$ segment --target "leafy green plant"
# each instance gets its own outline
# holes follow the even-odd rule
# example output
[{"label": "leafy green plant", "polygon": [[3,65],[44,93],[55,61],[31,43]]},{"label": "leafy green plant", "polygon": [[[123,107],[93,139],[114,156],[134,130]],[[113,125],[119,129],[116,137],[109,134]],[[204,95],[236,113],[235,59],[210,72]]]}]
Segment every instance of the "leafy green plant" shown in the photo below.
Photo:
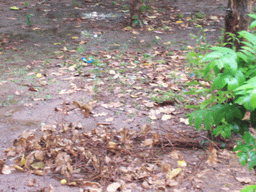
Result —
[{"label": "leafy green plant", "polygon": [[144,11],[148,10],[152,9],[143,2],[141,7],[140,8],[141,12],[146,12]]},{"label": "leafy green plant", "polygon": [[81,7],[81,5],[75,0],[73,0],[73,3],[74,7]]},{"label": "leafy green plant", "polygon": [[143,25],[143,23],[141,19],[140,20],[138,15],[135,15],[131,18],[133,18],[132,26],[134,27],[139,25],[141,28]]},{"label": "leafy green plant", "polygon": [[195,13],[196,18],[201,19],[205,18],[206,16],[206,14],[204,13],[197,12],[199,13]]},{"label": "leafy green plant", "polygon": [[81,45],[80,44],[77,48],[77,53],[78,53],[82,54],[84,51],[84,47]]},{"label": "leafy green plant", "polygon": [[25,0],[24,5],[26,8],[27,8],[30,2],[26,1]]},{"label": "leafy green plant", "polygon": [[26,14],[26,23],[28,26],[32,26],[33,24],[32,20],[31,19],[32,15],[28,14],[27,16]]},{"label": "leafy green plant", "polygon": [[[198,129],[203,129],[209,131],[213,136],[217,136],[221,135],[224,138],[230,138],[232,134],[241,133],[243,141],[239,141],[234,151],[238,151],[238,155],[241,163],[243,165],[249,164],[249,169],[255,168],[256,162],[256,145],[254,137],[249,132],[249,127],[256,128],[256,70],[255,66],[256,44],[256,35],[242,30],[239,35],[246,40],[240,51],[236,52],[232,49],[223,47],[215,47],[211,48],[212,52],[203,57],[202,61],[207,63],[203,73],[207,79],[210,86],[207,87],[196,81],[189,84],[192,85],[198,85],[203,88],[191,91],[187,94],[198,94],[205,97],[205,100],[198,106],[190,106],[198,108],[195,111],[188,115],[190,124],[195,126]],[[244,119],[245,112],[250,112],[250,119]]]},{"label": "leafy green plant", "polygon": [[204,31],[203,27],[201,25],[197,25],[198,28],[200,29],[197,34],[190,34],[191,38],[196,40],[196,48],[189,50],[186,56],[187,64],[192,70],[193,74],[198,78],[202,78],[204,75],[204,69],[205,63],[202,62],[202,59],[203,55],[209,51],[210,46],[207,41],[206,34]]},{"label": "leafy green plant", "polygon": [[249,186],[248,186],[241,190],[240,192],[255,192],[256,190],[256,185],[251,185]]}]

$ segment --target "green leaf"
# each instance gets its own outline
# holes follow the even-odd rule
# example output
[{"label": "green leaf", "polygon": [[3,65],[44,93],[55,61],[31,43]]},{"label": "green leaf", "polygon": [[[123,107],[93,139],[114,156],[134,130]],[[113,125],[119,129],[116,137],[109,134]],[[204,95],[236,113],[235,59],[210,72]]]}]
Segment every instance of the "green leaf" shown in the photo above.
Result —
[{"label": "green leaf", "polygon": [[256,110],[252,111],[251,110],[250,118],[251,124],[253,128],[256,128]]},{"label": "green leaf", "polygon": [[[254,89],[252,94],[251,97],[251,109],[254,110],[255,110],[256,106],[256,89]],[[256,120],[256,119],[255,118],[255,120]]]},{"label": "green leaf", "polygon": [[15,6],[13,6],[9,8],[11,9],[9,10],[19,10],[19,7]]},{"label": "green leaf", "polygon": [[243,167],[244,166],[245,166],[248,160],[248,156],[247,153],[239,152],[236,154],[239,156],[239,160]]},{"label": "green leaf", "polygon": [[256,19],[256,14],[248,14],[249,16],[255,19]]},{"label": "green leaf", "polygon": [[224,125],[217,126],[213,131],[213,135],[217,137],[219,135],[221,135],[225,140],[225,138],[229,138],[231,137],[231,133],[232,125],[228,124],[222,124]]},{"label": "green leaf", "polygon": [[251,170],[254,166],[255,168],[256,162],[256,151],[254,151],[250,153],[250,157],[249,166],[249,170]]},{"label": "green leaf", "polygon": [[244,133],[246,134],[242,135],[244,136],[242,137],[246,144],[256,145],[255,144],[255,139],[248,131]]},{"label": "green leaf", "polygon": [[200,107],[197,105],[186,105],[185,108],[191,109],[195,108],[193,109],[198,109]]},{"label": "green leaf", "polygon": [[231,91],[235,89],[239,86],[239,84],[236,78],[231,78],[230,80],[229,78],[228,85],[228,90]]},{"label": "green leaf", "polygon": [[255,44],[256,40],[256,36],[251,33],[250,33],[246,31],[241,31],[237,33],[240,35],[250,42],[254,44]]},{"label": "green leaf", "polygon": [[248,186],[242,189],[240,192],[255,192],[256,190],[256,185],[251,185],[249,186]]},{"label": "green leaf", "polygon": [[255,27],[256,27],[256,21],[253,21],[250,25],[250,27],[251,29]]},{"label": "green leaf", "polygon": [[227,105],[218,105],[216,109],[212,110],[214,111],[213,116],[214,124],[219,125],[225,117],[225,116],[227,112]]},{"label": "green leaf", "polygon": [[202,112],[199,112],[195,118],[194,122],[196,129],[199,129],[201,125],[203,119],[203,115]]},{"label": "green leaf", "polygon": [[207,130],[210,130],[211,129],[213,112],[211,111],[209,111],[205,114],[204,119],[204,125]]},{"label": "green leaf", "polygon": [[213,102],[212,100],[208,99],[204,101],[200,104],[200,109],[203,109]]},{"label": "green leaf", "polygon": [[205,69],[204,72],[204,74],[205,76],[209,74],[210,70],[214,68],[215,64],[215,62],[212,62],[208,63],[208,64]]},{"label": "green leaf", "polygon": [[242,71],[237,71],[236,75],[235,76],[235,77],[238,82],[239,86],[241,86],[245,81],[245,77]]},{"label": "green leaf", "polygon": [[222,76],[218,76],[218,77],[214,79],[212,86],[213,89],[220,88],[218,89],[222,89],[227,83],[223,78]]}]

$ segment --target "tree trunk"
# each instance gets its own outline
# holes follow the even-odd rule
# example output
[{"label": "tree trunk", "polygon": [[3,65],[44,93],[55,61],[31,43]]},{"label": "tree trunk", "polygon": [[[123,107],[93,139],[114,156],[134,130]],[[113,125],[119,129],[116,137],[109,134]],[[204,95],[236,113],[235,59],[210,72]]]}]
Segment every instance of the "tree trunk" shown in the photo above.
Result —
[{"label": "tree trunk", "polygon": [[139,20],[140,22],[141,20],[141,4],[140,0],[130,0],[130,5],[131,21],[131,25],[136,26],[140,24]]},{"label": "tree trunk", "polygon": [[225,22],[225,30],[224,43],[226,43],[226,47],[232,48],[232,42],[233,42],[237,52],[240,49],[241,45],[241,38],[235,39],[234,43],[232,38],[230,38],[229,33],[234,34],[234,37],[238,37],[238,32],[242,30],[247,30],[248,32],[250,21],[248,15],[251,11],[252,4],[255,0],[229,0],[228,2],[228,6],[226,11]]}]

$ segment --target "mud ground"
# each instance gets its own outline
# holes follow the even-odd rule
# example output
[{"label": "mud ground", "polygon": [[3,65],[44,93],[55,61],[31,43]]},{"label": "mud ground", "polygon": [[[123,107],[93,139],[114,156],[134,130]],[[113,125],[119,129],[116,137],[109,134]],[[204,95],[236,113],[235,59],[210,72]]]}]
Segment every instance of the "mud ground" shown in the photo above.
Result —
[{"label": "mud ground", "polygon": [[[72,122],[81,123],[85,130],[91,130],[105,121],[106,117],[95,117],[85,118],[77,109],[66,117],[57,112],[55,108],[62,108],[64,103],[72,103],[72,101],[81,101],[88,102],[96,98],[104,103],[119,100],[106,90],[96,95],[91,94],[87,91],[76,91],[71,94],[59,94],[60,91],[70,88],[70,73],[65,71],[60,76],[56,75],[67,62],[80,61],[81,57],[101,53],[100,51],[108,52],[123,51],[135,51],[139,49],[144,53],[159,46],[153,43],[156,35],[160,36],[163,42],[172,41],[171,50],[182,50],[189,45],[194,46],[195,42],[189,34],[197,34],[200,29],[193,27],[182,29],[173,25],[173,30],[158,34],[146,30],[142,31],[134,39],[134,34],[123,29],[129,25],[129,13],[119,11],[128,2],[123,2],[115,6],[110,1],[100,1],[96,2],[63,0],[36,1],[30,0],[27,8],[23,2],[11,1],[0,1],[0,34],[3,49],[0,55],[0,135],[0,155],[7,146],[12,146],[12,141],[16,138],[26,129],[40,129],[41,123]],[[180,191],[239,191],[245,184],[238,182],[235,178],[237,173],[251,178],[256,181],[255,175],[240,166],[234,155],[215,169],[206,171],[200,190],[193,186],[193,190],[190,185],[185,182]],[[63,186],[53,178],[48,177],[44,178],[25,173],[15,173],[8,175],[0,175],[0,191],[39,191],[44,187],[52,184],[56,191],[79,191],[79,189]],[[223,18],[225,11],[226,1],[211,1],[181,0],[171,1],[155,1],[151,4],[166,13],[165,7],[170,7],[186,16],[190,16],[199,13],[216,16]],[[137,129],[149,121],[143,110],[136,117],[126,113],[132,106],[133,102],[126,98],[122,101],[128,105],[117,109],[110,109],[97,105],[93,110],[94,114],[105,112],[110,117],[114,117],[109,126],[114,129],[126,128]],[[151,127],[155,129],[163,128],[179,131],[193,129],[186,125],[182,124],[177,120],[164,122],[157,120]],[[221,19],[217,24],[208,26],[207,39],[210,44],[217,43],[225,22]],[[105,15],[110,13],[117,16],[104,19],[86,20],[82,22],[78,22],[84,14],[93,12],[104,13]],[[38,84],[36,76],[39,72],[47,78],[47,85]],[[184,151],[186,157],[198,155],[203,158],[203,151],[194,152]],[[77,53],[80,40],[87,40],[82,46],[83,53]],[[29,187],[27,182],[34,179],[38,182],[37,186]],[[65,52],[64,56],[60,56],[60,51],[65,47],[73,51]],[[227,170],[229,176],[218,174],[219,170]],[[78,79],[74,84],[79,88],[84,82]],[[179,117],[185,117],[184,109],[179,109]],[[17,11],[10,10],[11,5],[22,8]],[[38,91],[28,91],[31,87],[36,88]],[[29,14],[33,15],[30,19],[26,18]]]}]

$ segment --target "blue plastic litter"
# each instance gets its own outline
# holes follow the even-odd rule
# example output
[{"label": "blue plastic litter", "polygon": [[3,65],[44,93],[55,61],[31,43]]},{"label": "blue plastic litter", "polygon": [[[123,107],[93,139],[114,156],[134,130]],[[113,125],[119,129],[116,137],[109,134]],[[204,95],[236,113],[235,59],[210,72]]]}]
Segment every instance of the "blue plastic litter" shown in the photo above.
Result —
[{"label": "blue plastic litter", "polygon": [[91,63],[94,62],[94,59],[89,59],[88,58],[87,63]]},{"label": "blue plastic litter", "polygon": [[84,57],[80,59],[83,60],[81,61],[88,63],[89,64],[95,61],[94,60],[93,58],[85,59]]}]

